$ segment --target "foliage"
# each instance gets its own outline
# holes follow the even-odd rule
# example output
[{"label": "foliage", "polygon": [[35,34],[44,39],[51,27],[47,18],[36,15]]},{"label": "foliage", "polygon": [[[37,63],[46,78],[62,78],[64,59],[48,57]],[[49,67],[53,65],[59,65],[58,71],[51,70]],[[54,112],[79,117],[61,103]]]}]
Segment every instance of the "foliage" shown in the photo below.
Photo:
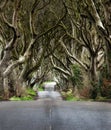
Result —
[{"label": "foliage", "polygon": [[98,96],[100,97],[97,97],[96,101],[101,102],[110,102],[111,104],[111,98],[104,97]]},{"label": "foliage", "polygon": [[[48,80],[52,78],[52,74],[57,75],[62,87],[67,86],[76,86],[78,90],[83,84],[83,73],[84,71],[88,72],[87,75],[89,81],[95,83],[98,78],[98,73],[103,74],[102,83],[99,87],[101,87],[101,91],[104,95],[110,97],[111,94],[110,87],[107,83],[105,84],[106,81],[111,79],[111,50],[111,43],[110,39],[111,35],[110,26],[111,16],[110,18],[111,10],[111,4],[110,0],[104,0],[100,1],[92,0],[67,0],[63,1],[57,0],[21,0],[12,0],[8,1],[1,0],[0,3],[1,7],[0,8],[0,55],[0,96],[5,95],[6,99],[9,99],[10,95],[14,95],[16,100],[20,100],[15,95],[22,95],[22,87],[25,82],[30,83],[34,73],[36,73],[35,77],[36,77],[35,81],[37,84]],[[87,97],[88,93],[91,88],[93,86],[93,94],[95,98],[98,90],[95,85],[86,85],[90,89],[86,88],[83,91],[83,95]],[[37,94],[31,90],[27,90],[27,98],[33,97]],[[42,91],[43,90],[40,86],[35,86],[35,91]],[[100,70],[106,62],[106,66],[103,72]],[[9,89],[7,92],[7,87]],[[18,94],[18,89],[20,93]],[[105,78],[105,82],[103,81]]]},{"label": "foliage", "polygon": [[111,98],[111,81],[110,76],[107,72],[107,67],[105,64],[103,68],[101,71],[99,78],[99,87],[100,91],[99,89],[101,96],[109,98]]},{"label": "foliage", "polygon": [[40,87],[39,86],[38,91],[44,91],[42,87]]},{"label": "foliage", "polygon": [[74,95],[68,95],[66,98],[67,101],[80,101],[82,99],[72,96]]},{"label": "foliage", "polygon": [[74,97],[73,93],[72,95],[72,90],[70,89],[66,92],[62,91],[61,94],[64,100],[71,101],[79,101],[81,99]]},{"label": "foliage", "polygon": [[[85,98],[79,98],[74,96],[71,89],[68,89],[70,90],[66,92],[62,91],[61,94],[63,98],[63,100],[70,101],[85,101],[87,99]],[[88,97],[87,100],[90,100]]]},{"label": "foliage", "polygon": [[83,88],[79,90],[79,93],[81,97],[86,98],[90,98],[91,97],[91,93],[90,90],[91,92],[90,87],[83,87]]},{"label": "foliage", "polygon": [[81,67],[79,65],[75,64],[72,66],[73,73],[73,77],[72,75],[71,79],[74,85],[79,87],[79,86],[83,85],[82,82],[83,80]]},{"label": "foliage", "polygon": [[21,101],[21,98],[19,97],[14,96],[9,99],[11,101]]},{"label": "foliage", "polygon": [[0,96],[0,101],[4,99],[2,98],[4,97]]},{"label": "foliage", "polygon": [[101,95],[104,97],[111,98],[111,80],[108,80],[104,78],[103,81],[101,88]]},{"label": "foliage", "polygon": [[107,78],[108,79],[109,78],[109,74],[107,70],[107,64],[104,64],[102,69],[101,72],[100,78]]},{"label": "foliage", "polygon": [[35,95],[36,97],[36,92],[29,88],[28,88],[26,92],[26,96],[18,97],[14,96],[9,99],[11,101],[23,101],[30,100],[34,100]]},{"label": "foliage", "polygon": [[24,101],[29,100],[33,100],[33,97],[29,95],[28,96],[20,97],[18,97],[14,96],[9,99],[11,101]]},{"label": "foliage", "polygon": [[28,88],[26,93],[29,95],[34,96],[36,96],[36,92],[33,90],[29,88]]}]

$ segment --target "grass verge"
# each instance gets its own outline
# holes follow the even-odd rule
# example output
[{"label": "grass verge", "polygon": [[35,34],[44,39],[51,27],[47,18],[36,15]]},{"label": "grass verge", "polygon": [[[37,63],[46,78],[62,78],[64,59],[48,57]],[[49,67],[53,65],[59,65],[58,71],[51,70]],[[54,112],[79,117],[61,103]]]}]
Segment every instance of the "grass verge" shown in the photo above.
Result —
[{"label": "grass verge", "polygon": [[32,89],[27,89],[26,92],[26,96],[18,97],[14,96],[9,99],[11,101],[26,101],[29,100],[27,101],[34,100],[35,96],[36,96],[36,92]]}]

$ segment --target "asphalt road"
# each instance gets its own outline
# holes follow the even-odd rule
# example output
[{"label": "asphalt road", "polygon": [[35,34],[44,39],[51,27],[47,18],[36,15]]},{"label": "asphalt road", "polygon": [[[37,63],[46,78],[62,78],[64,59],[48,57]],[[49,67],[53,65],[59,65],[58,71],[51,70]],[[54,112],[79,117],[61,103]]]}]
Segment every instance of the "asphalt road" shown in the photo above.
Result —
[{"label": "asphalt road", "polygon": [[62,100],[61,94],[59,92],[55,91],[40,91],[42,92],[38,92],[38,99],[44,99],[48,98],[56,100]]},{"label": "asphalt road", "polygon": [[14,102],[0,102],[0,130],[111,130],[111,104],[107,103],[87,102],[73,102],[59,101],[48,99],[41,99],[43,100],[33,101],[26,101],[20,102],[22,101]]}]

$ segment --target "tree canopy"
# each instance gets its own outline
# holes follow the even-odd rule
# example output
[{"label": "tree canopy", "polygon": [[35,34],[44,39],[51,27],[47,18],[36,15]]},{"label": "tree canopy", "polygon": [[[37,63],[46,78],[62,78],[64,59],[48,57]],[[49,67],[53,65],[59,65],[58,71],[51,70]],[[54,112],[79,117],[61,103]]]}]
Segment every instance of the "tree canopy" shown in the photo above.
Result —
[{"label": "tree canopy", "polygon": [[111,0],[45,0],[1,0],[0,3],[0,96],[6,99],[14,95],[19,96],[23,95],[23,89],[28,87],[32,87],[36,83],[40,84],[41,83],[48,80],[56,80],[58,84],[58,89],[66,89],[71,88],[76,95],[76,89],[81,90],[77,93],[85,93],[87,90],[90,97],[96,97],[99,93],[103,96],[111,97],[111,31]]}]

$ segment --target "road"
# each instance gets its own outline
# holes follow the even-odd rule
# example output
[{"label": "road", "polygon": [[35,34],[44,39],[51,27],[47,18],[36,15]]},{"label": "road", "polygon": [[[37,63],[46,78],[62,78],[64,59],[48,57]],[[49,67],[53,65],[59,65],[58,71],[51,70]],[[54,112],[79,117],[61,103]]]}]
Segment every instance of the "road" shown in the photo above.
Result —
[{"label": "road", "polygon": [[61,94],[59,92],[55,91],[41,91],[43,92],[38,92],[38,99],[44,99],[48,98],[58,100],[62,100]]},{"label": "road", "polygon": [[14,102],[0,102],[0,130],[111,130],[111,104],[107,103],[87,102],[74,102],[60,101],[48,99],[40,99],[42,100],[34,101],[26,101],[20,102],[22,101]]},{"label": "road", "polygon": [[56,87],[55,88],[56,82],[47,82],[45,83],[44,84],[44,91],[39,91],[37,92],[38,98],[39,99],[45,99],[43,98],[47,99],[46,98],[58,100],[62,100],[61,94],[57,91],[55,91]]}]

